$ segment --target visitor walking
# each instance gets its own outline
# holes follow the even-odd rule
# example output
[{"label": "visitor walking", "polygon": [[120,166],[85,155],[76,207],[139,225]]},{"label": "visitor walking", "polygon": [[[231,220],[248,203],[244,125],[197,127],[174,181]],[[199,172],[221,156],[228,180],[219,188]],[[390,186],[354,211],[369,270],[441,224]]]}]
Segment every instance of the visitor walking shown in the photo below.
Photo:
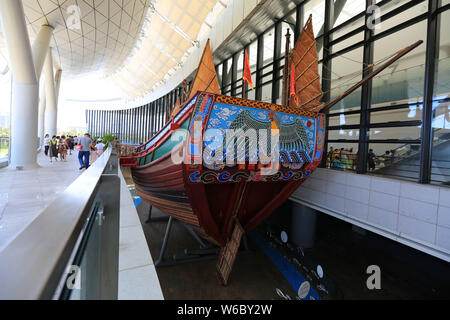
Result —
[{"label": "visitor walking", "polygon": [[84,168],[88,169],[90,164],[90,148],[92,141],[89,134],[87,132],[84,136],[79,138],[79,142],[77,143],[81,146],[81,150],[79,150],[78,157],[80,165],[80,171]]},{"label": "visitor walking", "polygon": [[97,155],[95,145],[96,144],[95,139],[93,140],[90,135],[89,138],[91,138],[92,143],[91,143],[90,147],[91,155],[90,153],[91,159],[91,161],[92,163],[96,161],[97,159]]},{"label": "visitor walking", "polygon": [[49,148],[49,144],[50,138],[49,134],[46,134],[44,140],[44,152],[45,156],[48,156]]},{"label": "visitor walking", "polygon": [[66,139],[69,151],[69,155],[72,155],[72,151],[74,150],[74,141],[72,136],[68,136],[67,141]]},{"label": "visitor walking", "polygon": [[51,164],[53,161],[53,159],[54,157],[56,162],[58,159],[58,143],[56,135],[55,137],[54,135],[50,141],[49,139],[49,155]]},{"label": "visitor walking", "polygon": [[67,157],[67,150],[69,149],[65,136],[62,136],[60,140],[59,139],[58,150],[60,156],[60,160],[66,162],[67,162],[66,155]]},{"label": "visitor walking", "polygon": [[103,153],[105,145],[102,141],[102,139],[101,140],[100,138],[95,146],[96,151],[97,155],[97,157],[100,157]]}]

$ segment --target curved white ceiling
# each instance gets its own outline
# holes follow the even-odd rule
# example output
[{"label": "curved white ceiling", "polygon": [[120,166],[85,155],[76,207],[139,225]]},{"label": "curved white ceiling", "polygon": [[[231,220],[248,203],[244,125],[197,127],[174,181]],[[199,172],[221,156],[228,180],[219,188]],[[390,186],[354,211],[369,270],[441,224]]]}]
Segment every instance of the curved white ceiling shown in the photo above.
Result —
[{"label": "curved white ceiling", "polygon": [[[49,24],[55,28],[51,43],[52,51],[56,68],[62,68],[64,78],[73,78],[88,74],[101,77],[109,83],[114,96],[130,100],[146,95],[164,83],[183,64],[200,41],[205,38],[216,19],[231,0],[67,0],[23,0],[25,16],[31,43],[34,41],[42,25]],[[4,40],[0,41],[0,51],[7,56]]]},{"label": "curved white ceiling", "polygon": [[42,25],[49,24],[55,28],[51,44],[54,58],[57,65],[63,70],[65,75],[75,76],[100,70],[110,73],[119,67],[131,53],[140,34],[148,8],[151,0],[23,0],[25,15],[31,43],[33,42]]},{"label": "curved white ceiling", "polygon": [[128,99],[132,99],[143,96],[151,92],[164,83],[182,66],[192,52],[209,32],[216,19],[226,6],[227,1],[207,0],[160,0],[151,4],[143,30],[143,36],[139,41],[133,55],[128,58],[124,65],[120,68],[108,79],[120,87]]}]

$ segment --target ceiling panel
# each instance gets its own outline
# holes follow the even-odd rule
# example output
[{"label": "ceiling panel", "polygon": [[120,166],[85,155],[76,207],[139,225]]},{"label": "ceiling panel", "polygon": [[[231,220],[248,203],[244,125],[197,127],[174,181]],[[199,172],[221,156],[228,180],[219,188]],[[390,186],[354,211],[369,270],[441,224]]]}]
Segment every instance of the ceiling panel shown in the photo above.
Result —
[{"label": "ceiling panel", "polygon": [[[199,31],[205,28],[204,19],[215,20],[218,10],[231,0],[100,0],[23,0],[25,16],[31,43],[33,43],[42,26],[48,24],[55,28],[51,42],[55,67],[63,70],[63,76],[67,78],[78,77],[95,73],[114,84],[122,90],[122,98],[133,99],[147,94],[155,89],[171,76],[186,61],[192,50],[199,42]],[[2,34],[0,33],[0,53],[7,56]]]}]

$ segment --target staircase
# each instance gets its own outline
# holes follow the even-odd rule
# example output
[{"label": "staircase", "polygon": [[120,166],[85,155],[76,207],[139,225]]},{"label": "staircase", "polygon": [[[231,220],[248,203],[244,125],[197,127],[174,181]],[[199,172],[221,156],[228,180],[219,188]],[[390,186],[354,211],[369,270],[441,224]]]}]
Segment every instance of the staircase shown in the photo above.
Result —
[{"label": "staircase", "polygon": [[[450,133],[446,133],[439,136],[439,139],[435,141],[433,148],[432,155],[433,161],[431,177],[432,182],[439,184],[450,185]],[[417,181],[420,169],[420,151],[412,151],[409,155],[387,166],[376,169],[373,173],[380,175],[400,177],[400,178],[410,180]]]}]

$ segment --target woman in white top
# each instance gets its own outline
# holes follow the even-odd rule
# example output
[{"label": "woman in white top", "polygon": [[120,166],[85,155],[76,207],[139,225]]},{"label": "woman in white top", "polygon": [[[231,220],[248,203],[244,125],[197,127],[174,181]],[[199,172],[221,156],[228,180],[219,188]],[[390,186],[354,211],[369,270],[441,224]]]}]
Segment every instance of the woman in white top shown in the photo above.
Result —
[{"label": "woman in white top", "polygon": [[102,154],[104,150],[105,144],[103,144],[101,139],[99,139],[97,145],[96,143],[95,147],[97,154],[97,155],[99,158]]},{"label": "woman in white top", "polygon": [[49,143],[50,139],[49,134],[46,134],[44,140],[44,148],[45,148],[44,150],[45,156],[48,156],[49,147]]}]

